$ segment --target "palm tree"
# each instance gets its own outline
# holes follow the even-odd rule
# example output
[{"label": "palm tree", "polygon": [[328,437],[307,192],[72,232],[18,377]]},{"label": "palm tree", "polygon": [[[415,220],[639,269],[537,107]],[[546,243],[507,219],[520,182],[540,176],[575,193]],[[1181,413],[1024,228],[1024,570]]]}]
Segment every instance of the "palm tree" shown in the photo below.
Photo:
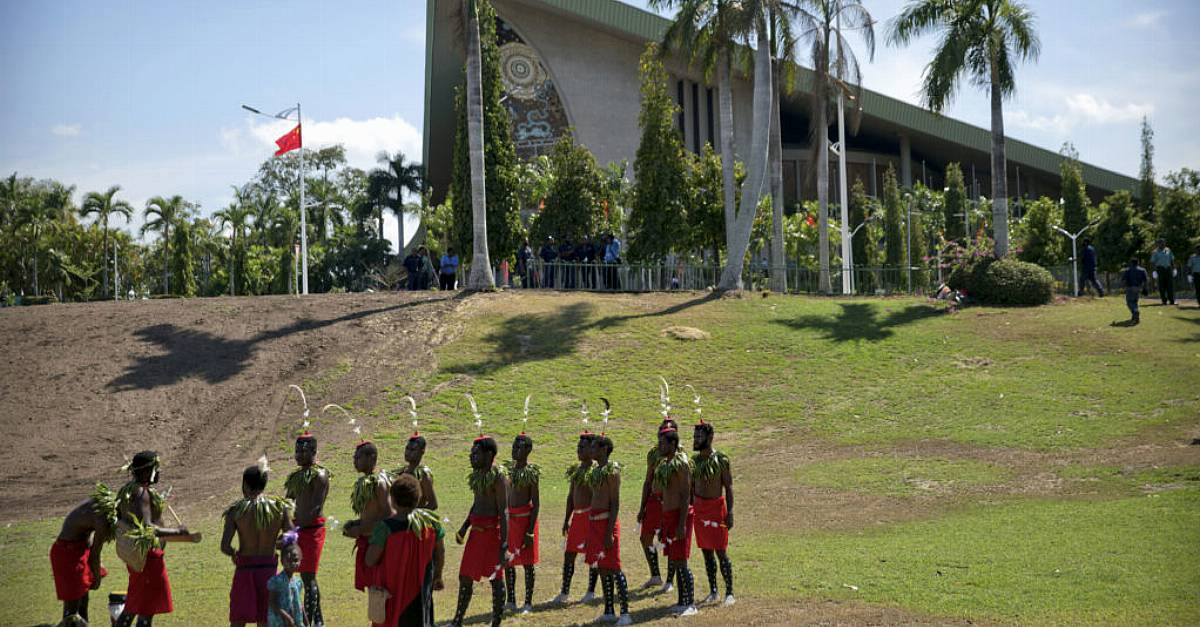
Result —
[{"label": "palm tree", "polygon": [[[404,207],[403,194],[407,192],[419,195],[423,189],[423,169],[420,163],[406,163],[405,155],[400,151],[391,156],[386,152],[380,152],[377,156],[377,161],[382,167],[372,170],[368,175],[368,194],[381,209],[387,207],[398,219],[398,240],[397,255],[403,258],[404,248]],[[382,211],[380,217],[379,236],[383,239]]]},{"label": "palm tree", "polygon": [[15,229],[22,229],[26,232],[27,241],[32,253],[32,285],[35,295],[40,295],[39,270],[39,259],[45,231],[58,221],[67,219],[74,212],[71,199],[75,190],[75,186],[65,186],[55,181],[47,188],[38,190],[26,198],[25,202],[17,206],[14,222]]},{"label": "palm tree", "polygon": [[991,169],[995,255],[1004,257],[1008,252],[1008,215],[1005,143],[1002,104],[1004,98],[1015,93],[1014,61],[1036,59],[1040,52],[1040,41],[1034,30],[1035,16],[1025,4],[1016,0],[912,0],[891,23],[888,30],[888,42],[894,46],[906,45],[925,33],[936,33],[941,37],[933,58],[925,68],[922,89],[924,104],[934,112],[941,112],[953,99],[964,75],[975,85],[989,87],[991,101],[992,160]]},{"label": "palm tree", "polygon": [[797,9],[782,6],[769,9],[769,20],[772,63],[771,129],[769,139],[769,159],[771,172],[772,224],[770,251],[770,280],[772,291],[786,292],[786,262],[784,236],[784,210],[781,119],[780,108],[784,87],[789,93],[794,86],[794,54],[796,42],[791,21],[787,17]]},{"label": "palm tree", "polygon": [[466,288],[472,290],[490,290],[496,286],[490,264],[487,239],[487,214],[485,184],[484,139],[482,88],[482,57],[479,22],[479,0],[463,0],[463,21],[466,40],[466,101],[471,189],[473,254]]},{"label": "palm tree", "polygon": [[230,295],[237,295],[237,280],[243,269],[245,238],[250,225],[250,219],[253,214],[251,205],[241,189],[234,187],[235,195],[235,200],[225,208],[214,212],[213,217],[221,228],[227,227],[231,229],[229,255],[230,259]]},{"label": "palm tree", "polygon": [[873,59],[874,47],[873,19],[860,0],[807,0],[807,8],[798,7],[793,16],[799,27],[799,39],[811,41],[810,60],[814,75],[811,106],[813,159],[816,163],[816,183],[818,195],[818,241],[819,289],[825,293],[831,293],[828,221],[829,183],[829,161],[828,138],[830,96],[839,89],[861,102],[861,72],[857,58],[845,37],[845,31],[860,30],[869,55]]},{"label": "palm tree", "polygon": [[147,201],[144,211],[145,222],[140,231],[143,237],[147,231],[154,231],[159,233],[164,246],[163,273],[163,294],[169,293],[169,265],[171,253],[171,231],[179,221],[186,218],[189,207],[187,202],[179,194],[168,198],[161,196],[156,196]]},{"label": "palm tree", "polygon": [[89,192],[84,199],[78,215],[85,218],[95,214],[101,223],[103,236],[102,271],[102,296],[106,298],[109,296],[109,277],[107,260],[109,256],[109,239],[108,234],[109,216],[113,214],[121,215],[128,221],[133,212],[133,208],[126,200],[115,200],[115,196],[122,188],[118,185],[114,185],[104,192]]}]

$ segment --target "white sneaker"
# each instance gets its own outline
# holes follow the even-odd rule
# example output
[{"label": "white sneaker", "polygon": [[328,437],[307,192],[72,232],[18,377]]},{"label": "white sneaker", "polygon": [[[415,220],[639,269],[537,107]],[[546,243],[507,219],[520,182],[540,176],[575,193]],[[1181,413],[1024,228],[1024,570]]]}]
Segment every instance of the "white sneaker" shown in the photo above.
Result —
[{"label": "white sneaker", "polygon": [[515,612],[517,608],[516,603],[509,602],[504,605],[504,612]]},{"label": "white sneaker", "polygon": [[652,577],[639,587],[639,589],[643,589],[660,586],[664,583],[661,577]]},{"label": "white sneaker", "polygon": [[594,592],[587,592],[580,598],[579,603],[585,604],[593,601],[597,598]]},{"label": "white sneaker", "polygon": [[688,606],[678,613],[678,617],[688,617],[697,615],[699,613],[696,607],[694,606]]},{"label": "white sneaker", "polygon": [[633,623],[632,617],[628,614],[622,614],[616,624],[620,626],[629,625]]},{"label": "white sneaker", "polygon": [[568,596],[561,593],[552,599],[551,603],[555,605],[563,605],[569,602]]},{"label": "white sneaker", "polygon": [[735,604],[736,600],[732,594],[726,596],[722,605],[727,606],[731,606]]},{"label": "white sneaker", "polygon": [[661,587],[659,591],[661,593],[667,593],[673,591],[675,586],[669,581],[664,583]]},{"label": "white sneaker", "polygon": [[527,604],[523,606],[520,610],[520,614],[525,615],[529,614],[533,611],[533,607],[532,606]]},{"label": "white sneaker", "polygon": [[711,593],[701,601],[701,604],[707,604],[716,603],[718,599],[718,595],[714,592],[715,593]]},{"label": "white sneaker", "polygon": [[593,622],[600,623],[614,623],[618,621],[618,617],[614,614],[602,614]]}]

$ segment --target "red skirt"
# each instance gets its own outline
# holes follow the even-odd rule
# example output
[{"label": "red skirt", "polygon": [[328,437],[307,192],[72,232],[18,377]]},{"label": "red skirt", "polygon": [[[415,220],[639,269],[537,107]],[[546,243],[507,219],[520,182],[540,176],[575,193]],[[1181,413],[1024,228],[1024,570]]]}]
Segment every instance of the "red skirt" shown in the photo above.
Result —
[{"label": "red skirt", "polygon": [[724,551],[728,548],[729,536],[729,531],[726,525],[727,509],[724,495],[716,498],[708,499],[696,497],[694,507],[694,518],[696,545],[703,550],[711,550]]},{"label": "red skirt", "polygon": [[469,517],[470,530],[460,565],[460,576],[471,578],[475,581],[490,580],[500,572],[499,555],[501,540],[498,516],[473,516]]},{"label": "red skirt", "polygon": [[319,517],[313,526],[304,527],[300,529],[297,544],[301,550],[301,562],[296,572],[303,573],[317,573],[326,536],[325,517]]},{"label": "red skirt", "polygon": [[614,522],[613,533],[613,542],[610,548],[605,548],[605,540],[607,534],[609,519],[589,520],[589,532],[586,559],[588,565],[604,570],[621,571],[620,552],[620,528],[619,521]]},{"label": "red skirt", "polygon": [[129,580],[125,608],[126,613],[141,616],[150,616],[171,613],[173,609],[169,579],[166,571],[163,551],[159,549],[151,549],[147,554],[145,565],[141,572],[136,572],[127,566]]},{"label": "red skirt", "polygon": [[87,595],[95,580],[89,564],[90,548],[86,541],[69,541],[58,538],[52,546],[49,554],[57,597],[61,601],[76,601]]},{"label": "red skirt", "polygon": [[267,623],[267,614],[269,593],[267,587],[268,580],[276,574],[277,560],[274,555],[265,555],[261,556],[237,556],[236,567],[230,591],[230,602],[229,619],[231,623]]},{"label": "red skirt", "polygon": [[654,493],[652,492],[648,499],[646,504],[644,517],[640,529],[640,537],[647,538],[652,536],[659,531],[662,525],[662,493]]},{"label": "red skirt", "polygon": [[589,530],[588,511],[586,508],[581,510],[573,510],[570,521],[566,541],[565,553],[586,554]]},{"label": "red skirt", "polygon": [[685,561],[689,559],[693,530],[693,512],[690,505],[686,513],[685,534],[683,538],[676,538],[681,509],[664,511],[662,535],[664,543],[666,544],[665,553],[670,561]]},{"label": "red skirt", "polygon": [[370,537],[366,536],[359,536],[356,538],[355,551],[355,566],[354,587],[360,591],[365,590],[372,582],[374,578],[374,567],[368,567],[365,563],[365,555],[369,546]]},{"label": "red skirt", "polygon": [[533,525],[533,537],[531,547],[525,548],[525,537],[529,529],[533,505],[530,503],[524,506],[508,508],[508,537],[509,551],[515,554],[509,565],[514,566],[530,566],[539,563],[539,543],[540,539],[539,528],[540,521],[535,521]]}]

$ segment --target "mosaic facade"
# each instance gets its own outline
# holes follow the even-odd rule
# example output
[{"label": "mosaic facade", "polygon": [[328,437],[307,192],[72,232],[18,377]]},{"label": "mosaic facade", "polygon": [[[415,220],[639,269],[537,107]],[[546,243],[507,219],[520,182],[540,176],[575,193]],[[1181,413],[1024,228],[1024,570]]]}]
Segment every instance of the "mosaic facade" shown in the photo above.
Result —
[{"label": "mosaic facade", "polygon": [[542,154],[548,154],[555,142],[567,132],[569,124],[565,109],[554,83],[535,50],[524,42],[516,32],[501,18],[497,17],[497,36],[499,48],[502,80],[506,96],[504,100],[512,125],[512,133],[518,157],[526,161]]}]

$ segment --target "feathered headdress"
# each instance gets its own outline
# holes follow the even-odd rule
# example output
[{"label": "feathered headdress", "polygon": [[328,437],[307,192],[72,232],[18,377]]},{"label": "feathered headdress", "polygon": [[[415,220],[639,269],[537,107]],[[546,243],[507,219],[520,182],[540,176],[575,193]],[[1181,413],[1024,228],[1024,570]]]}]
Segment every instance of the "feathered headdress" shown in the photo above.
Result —
[{"label": "feathered headdress", "polygon": [[589,415],[590,413],[586,401],[582,401],[580,412],[582,417],[581,420],[583,427],[580,437],[591,436],[592,434],[589,428]]},{"label": "feathered headdress", "polygon": [[341,412],[347,419],[347,424],[351,426],[353,433],[360,436],[359,447],[369,442],[361,437],[361,426],[353,416],[344,408],[339,405],[333,403],[325,405],[322,409],[322,413],[324,413],[331,409],[335,409]]},{"label": "feathered headdress", "polygon": [[526,429],[529,417],[529,411],[531,398],[532,394],[526,396],[524,403],[521,435],[526,435]]},{"label": "feathered headdress", "polygon": [[609,401],[604,397],[600,397],[600,399],[603,403],[605,408],[601,413],[603,424],[601,435],[606,435],[607,427],[609,421],[609,417],[611,413],[611,406]]},{"label": "feathered headdress", "polygon": [[660,375],[659,378],[661,383],[659,385],[660,397],[661,413],[664,420],[670,418],[670,412],[671,408],[670,401],[670,391],[669,384],[665,378]]},{"label": "feathered headdress", "polygon": [[308,434],[308,430],[311,425],[309,418],[310,414],[310,410],[307,401],[306,395],[300,386],[291,383],[288,388],[295,389],[300,395],[304,409],[302,416],[303,417],[302,426],[305,434]]},{"label": "feathered headdress", "polygon": [[685,387],[691,390],[693,394],[693,398],[694,410],[697,416],[698,424],[702,425],[705,424],[702,414],[701,398],[693,386],[685,383]]},{"label": "feathered headdress", "polygon": [[[479,435],[473,440],[477,442],[486,438],[483,432],[483,422],[482,415],[479,411],[476,401],[470,393],[464,393],[463,396],[468,402],[474,419],[474,423]],[[461,398],[459,403],[461,404]]]},{"label": "feathered headdress", "polygon": [[418,419],[416,401],[410,396],[406,396],[401,399],[402,401],[407,400],[411,406],[408,410],[413,428],[413,435],[408,439],[412,440],[421,436],[418,429]]}]

